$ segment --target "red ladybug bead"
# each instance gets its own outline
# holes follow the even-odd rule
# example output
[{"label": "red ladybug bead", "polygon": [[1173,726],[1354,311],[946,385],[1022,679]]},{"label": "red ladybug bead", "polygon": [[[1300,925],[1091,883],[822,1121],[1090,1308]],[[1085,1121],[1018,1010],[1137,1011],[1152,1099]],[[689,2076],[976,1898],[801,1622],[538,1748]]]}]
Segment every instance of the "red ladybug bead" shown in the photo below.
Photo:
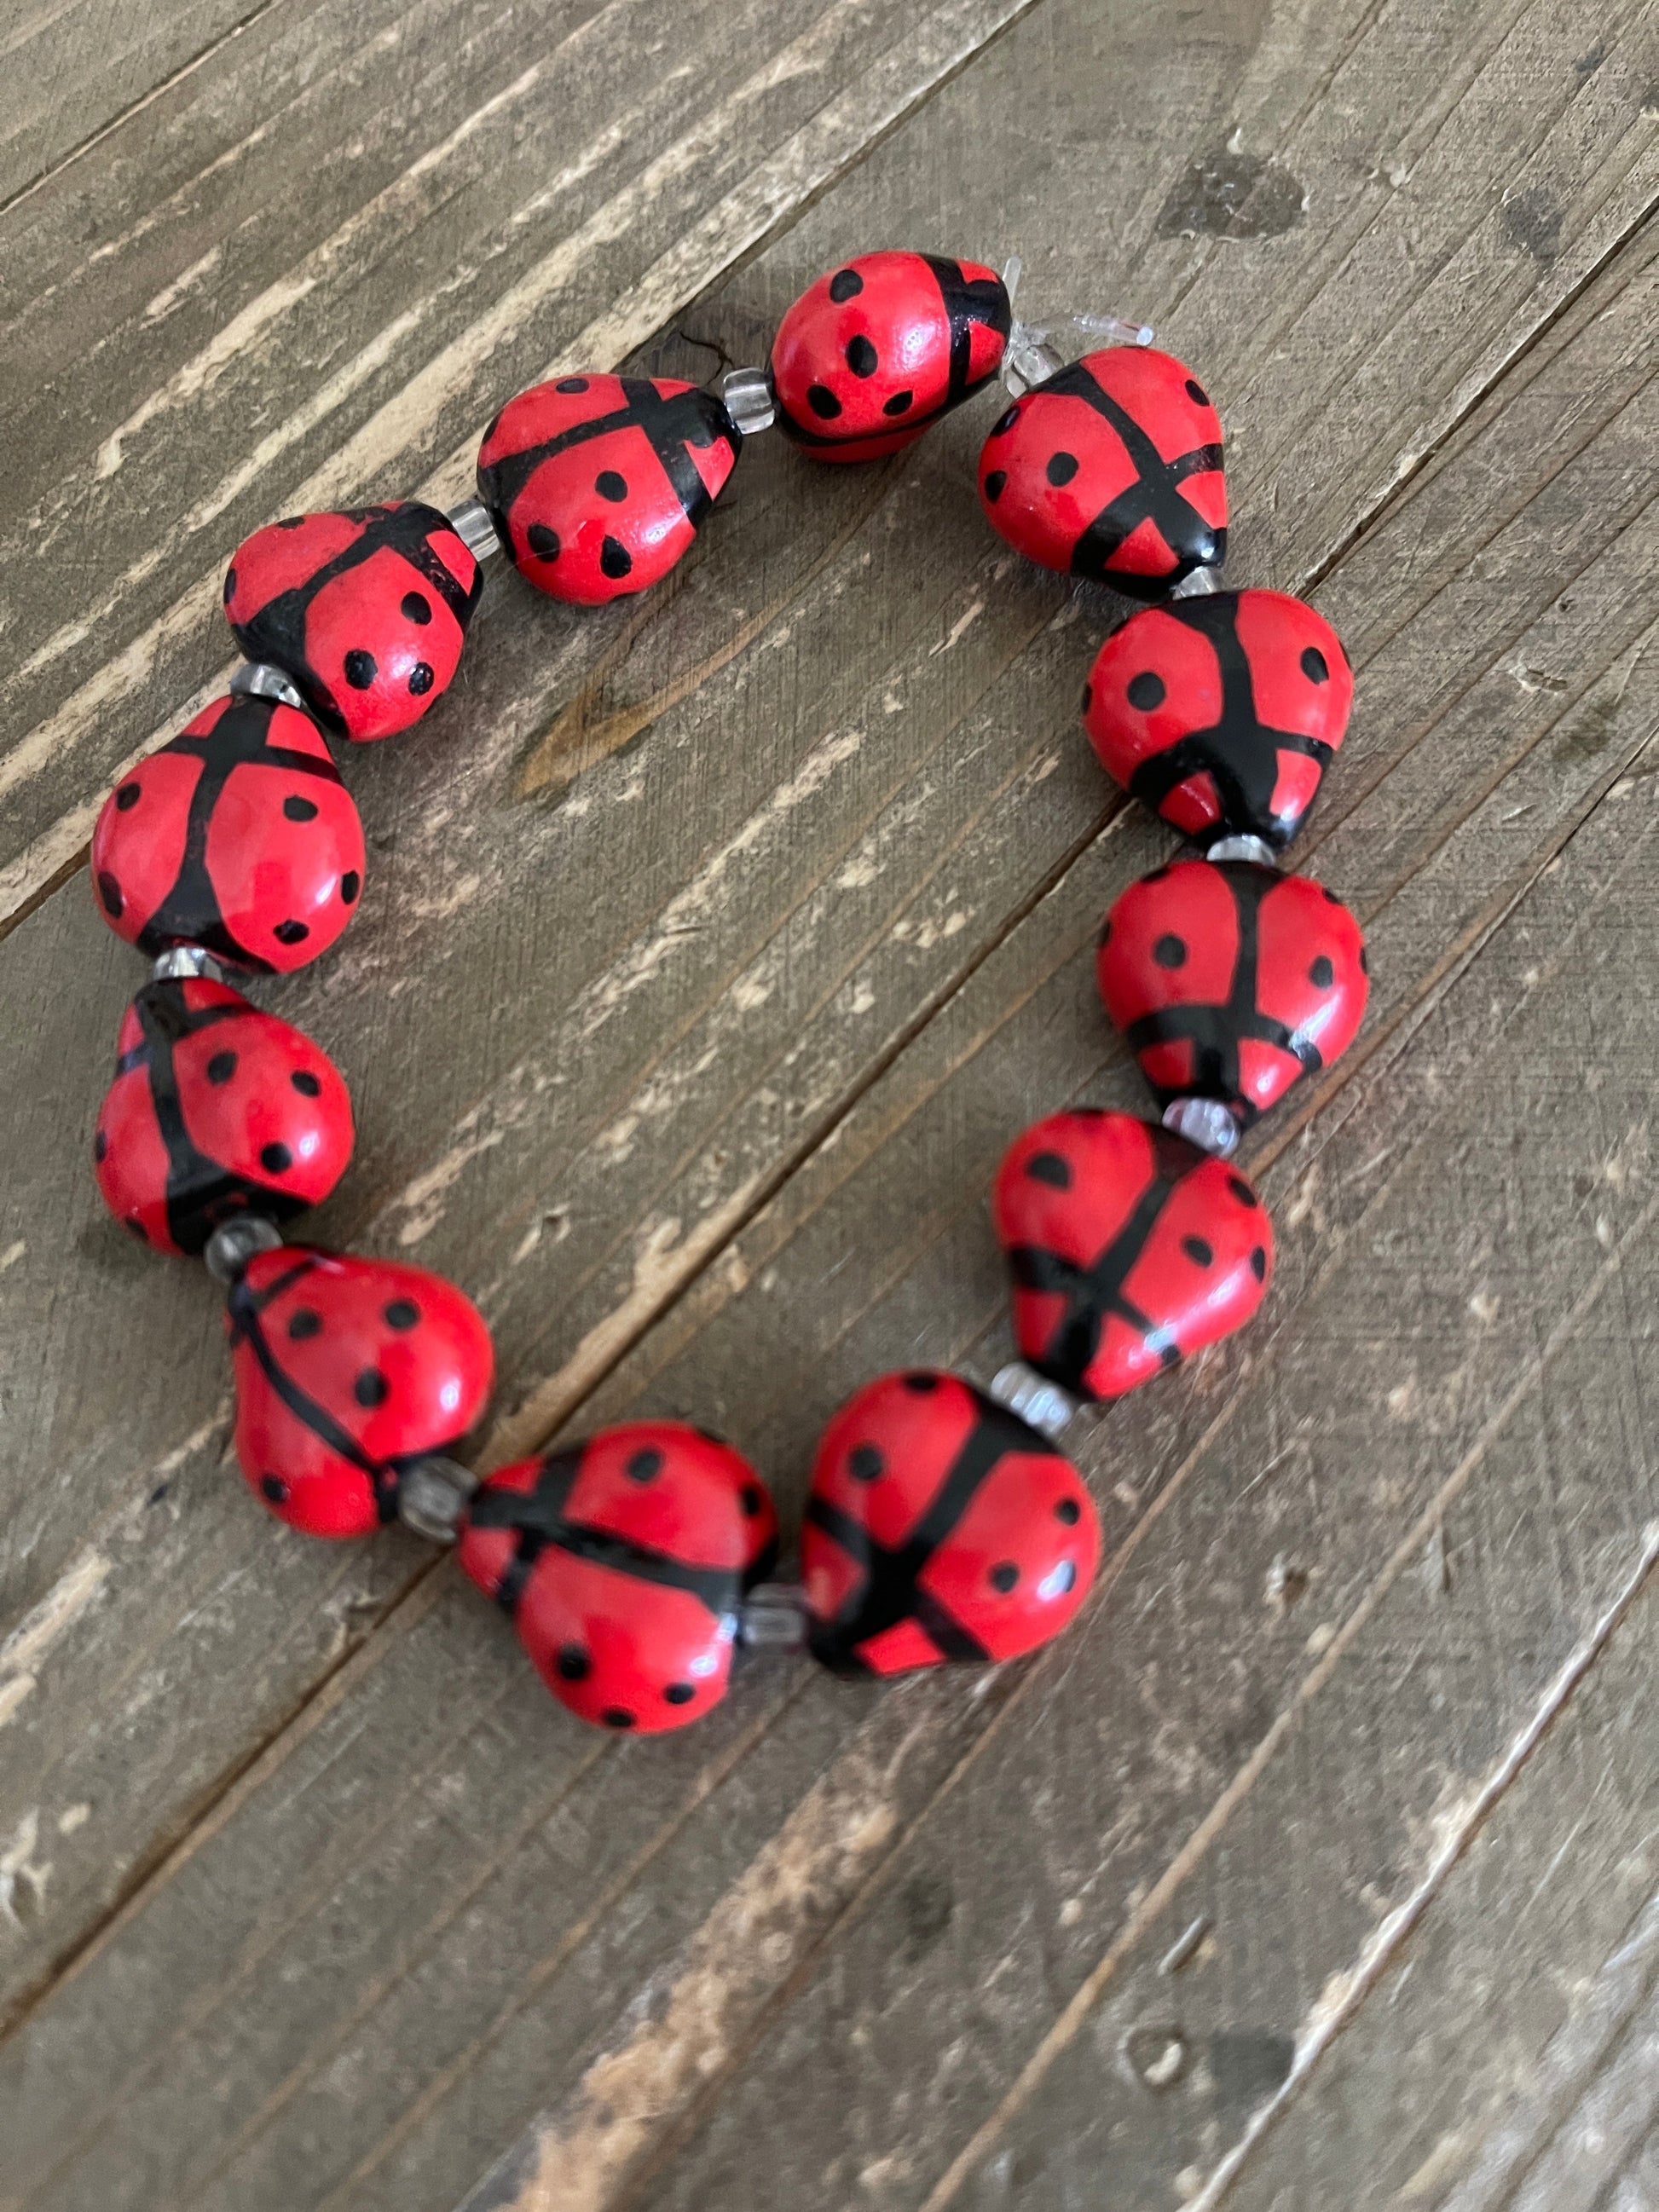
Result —
[{"label": "red ladybug bead", "polygon": [[152,956],[178,943],[198,944],[232,964],[258,970],[288,972],[318,957],[343,930],[361,891],[364,864],[362,826],[320,732],[307,714],[264,698],[231,696],[215,702],[169,744],[140,761],[112,793],[100,812],[92,842],[92,879],[100,909],[116,933]]},{"label": "red ladybug bead", "polygon": [[404,1264],[290,1247],[258,1253],[231,1291],[227,1314],[237,1401],[235,1445],[247,1482],[278,1517],[307,1534],[335,1537],[362,1535],[395,1517],[399,1474],[410,1460],[452,1449],[479,1418],[493,1379],[493,1351],[486,1324],[470,1300],[445,1279]]},{"label": "red ladybug bead", "polygon": [[775,1556],[776,1519],[769,1493],[746,1460],[720,1440],[678,1421],[641,1421],[605,1431],[586,1443],[508,1467],[490,1476],[472,1496],[459,1540],[459,1562],[473,1580],[514,1618],[529,1656],[555,1695],[583,1720],[646,1734],[682,1727],[720,1703],[726,1689],[740,1602],[746,1589],[769,1572]]},{"label": "red ladybug bead", "polygon": [[141,1238],[160,1249],[198,1255],[222,1221],[249,1209],[283,1220],[325,1199],[344,1171],[353,1146],[353,1121],[346,1085],[331,1059],[295,1027],[258,1008],[225,985],[204,978],[153,981],[137,995],[119,1030],[116,1075],[100,1109],[94,1143],[95,1172],[111,1213]]},{"label": "red ladybug bead", "polygon": [[964,1381],[930,1370],[884,1376],[854,1395],[828,1425],[816,1455],[802,1542],[802,1567],[815,1656],[840,1672],[890,1674],[952,1660],[979,1662],[1008,1659],[1046,1642],[1072,1620],[1094,1575],[1101,1546],[1097,1515],[1076,1469],[1042,1436]]},{"label": "red ladybug bead", "polygon": [[1204,390],[1183,363],[1160,350],[1120,345],[1087,356],[1024,394],[1000,416],[982,448],[979,481],[982,505],[994,526],[1015,548],[1050,569],[1103,580],[1131,596],[1155,599],[1199,568],[1218,566],[1224,558],[1227,510],[1219,418]]},{"label": "red ladybug bead", "polygon": [[736,463],[742,437],[720,399],[685,382],[592,374],[572,375],[532,387],[510,400],[489,427],[478,455],[477,488],[515,564],[532,584],[558,599],[593,605],[654,585],[682,558]]},{"label": "red ladybug bead", "polygon": [[1013,1314],[1019,1350],[1030,1364],[1078,1395],[1094,1400],[1120,1397],[1190,1353],[1240,1328],[1257,1310],[1270,1279],[1274,1247],[1268,1218],[1252,1186],[1240,1173],[1167,1130],[1122,1114],[1079,1110],[1054,1115],[1024,1131],[1005,1156],[993,1193],[994,1222],[1014,1277]]},{"label": "red ladybug bead", "polygon": [[1125,890],[1110,911],[1097,957],[1099,984],[1109,1016],[1126,1037],[1162,1104],[1186,1096],[1218,1098],[1246,1127],[1302,1077],[1332,1064],[1351,1042],[1362,1020],[1368,989],[1364,941],[1355,918],[1334,895],[1308,878],[1250,863],[1191,860],[1153,872]]},{"label": "red ladybug bead", "polygon": [[1352,674],[1335,632],[1307,603],[1278,592],[1251,590],[1186,599],[1139,611],[1105,640],[1091,669],[1083,701],[1083,724],[1108,774],[1175,826],[1196,837],[1249,834],[1281,850],[1305,819],[1328,764],[1346,732],[1352,693]]},{"label": "red ladybug bead", "polygon": [[818,279],[786,313],[774,342],[770,368],[778,424],[788,436],[821,460],[856,462],[896,452],[989,380],[997,373],[1012,324],[1009,298],[1000,276],[982,265],[911,252],[885,251],[859,257]]},{"label": "red ladybug bead", "polygon": [[238,549],[224,580],[224,608],[239,643],[251,660],[270,663],[287,673],[330,727],[357,741],[380,738],[410,727],[438,700],[453,678],[483,578],[477,562],[441,512],[416,501],[293,517],[256,532]]}]

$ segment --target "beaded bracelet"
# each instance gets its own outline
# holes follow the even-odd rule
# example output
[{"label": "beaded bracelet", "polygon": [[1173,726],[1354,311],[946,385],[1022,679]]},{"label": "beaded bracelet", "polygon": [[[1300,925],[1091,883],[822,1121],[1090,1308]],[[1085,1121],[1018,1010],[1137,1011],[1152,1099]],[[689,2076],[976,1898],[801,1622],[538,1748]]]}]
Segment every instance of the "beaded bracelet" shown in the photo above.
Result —
[{"label": "beaded bracelet", "polygon": [[[227,1291],[239,1459],[253,1492],[289,1525],[318,1536],[360,1536],[393,1519],[456,1549],[467,1574],[504,1608],[553,1692],[586,1720],[647,1732],[684,1725],[723,1698],[735,1647],[802,1645],[838,1671],[884,1676],[950,1660],[1003,1661],[1044,1644],[1076,1613],[1099,1561],[1095,1506],[1057,1441],[1081,1405],[1115,1399],[1249,1319],[1268,1287],[1273,1233],[1249,1179],[1226,1163],[1244,1127],[1352,1039],[1367,996],[1364,948],[1353,918],[1328,891],[1276,867],[1346,728],[1352,678],[1335,634],[1310,606],[1279,592],[1217,589],[1227,532],[1220,422],[1202,386],[1143,328],[1085,315],[1073,325],[1113,342],[1071,363],[1012,310],[1018,270],[885,251],[837,266],[789,307],[765,368],[731,370],[712,392],[674,380],[568,374],[511,398],[483,435],[475,499],[447,514],[416,501],[289,518],[247,538],[225,576],[225,611],[246,659],[223,696],[122,779],[101,811],[91,849],[94,896],[108,924],[155,963],[125,1019],[94,1147],[100,1188],[116,1218],[156,1249],[200,1255]],[[750,437],[775,423],[814,459],[851,463],[894,453],[1000,374],[1011,399],[984,443],[978,488],[992,526],[1031,560],[1148,601],[1101,646],[1083,696],[1083,723],[1108,772],[1206,850],[1145,876],[1115,902],[1099,943],[1099,988],[1164,1109],[1161,1124],[1087,1109],[1053,1115],[1018,1138],[996,1176],[992,1219],[1012,1270],[1018,1358],[985,1389],[939,1370],[896,1371],[864,1387],[830,1421],[813,1463],[796,1583],[775,1583],[777,1518],[764,1483],[731,1444],[679,1420],[636,1420],[477,1479],[452,1456],[483,1413],[494,1373],[489,1329],[463,1292],[423,1268],[283,1243],[279,1228],[337,1184],[354,1143],[349,1091],[326,1054],[227,984],[224,970],[283,974],[316,958],[345,927],[364,883],[364,836],[327,739],[377,740],[413,726],[452,682],[491,554],[556,599],[591,605],[657,583],[683,555]]]}]

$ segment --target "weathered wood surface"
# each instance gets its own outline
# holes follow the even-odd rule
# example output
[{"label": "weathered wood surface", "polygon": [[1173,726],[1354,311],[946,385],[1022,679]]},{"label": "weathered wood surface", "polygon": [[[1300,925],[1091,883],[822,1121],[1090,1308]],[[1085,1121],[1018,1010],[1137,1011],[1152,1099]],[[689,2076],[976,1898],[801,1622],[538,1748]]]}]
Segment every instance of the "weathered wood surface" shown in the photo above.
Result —
[{"label": "weathered wood surface", "polygon": [[[1658,64],[1650,9],[1504,5],[690,7],[653,55],[643,8],[370,9],[277,7],[5,213],[6,542],[7,1107],[19,1158],[0,1234],[5,1534],[0,1542],[0,1954],[13,2031],[0,2051],[0,2203],[256,2207],[757,2203],[1064,2204],[1307,2190],[1293,2146],[1329,2028],[1376,2020],[1375,2078],[1406,2079],[1375,2002],[1417,1911],[1458,1910],[1449,1855],[1504,1793],[1517,1745],[1588,1669],[1651,1557],[1650,960],[1655,924],[1652,391]],[[668,1746],[589,1741],[528,1682],[505,1626],[401,1537],[335,1554],[266,1525],[226,1468],[216,1316],[199,1277],[156,1269],[101,1219],[83,1153],[132,963],[93,918],[75,862],[105,778],[216,678],[216,570],[243,528],[310,498],[459,482],[466,429],[548,361],[753,358],[782,304],[851,241],[910,237],[1027,260],[1031,297],[1129,306],[1205,366],[1229,420],[1243,576],[1316,588],[1361,670],[1357,721],[1299,855],[1366,920],[1377,981],[1362,1044],[1321,1091],[1257,1142],[1282,1249],[1271,1312],[1252,1334],[1100,1422],[1081,1448],[1118,1548],[1087,1624],[1028,1668],[862,1694],[789,1666],[752,1668],[714,1720]],[[1136,1103],[1086,972],[1100,908],[1169,842],[1105,792],[1071,719],[1110,600],[1024,570],[983,532],[969,474],[983,410],[878,471],[824,472],[763,441],[674,589],[594,618],[492,591],[458,690],[419,737],[348,763],[372,837],[370,892],[339,954],[281,1000],[348,1067],[362,1148],[321,1232],[447,1267],[483,1300],[503,1355],[494,1456],[635,1403],[714,1419],[758,1457],[793,1523],[815,1424],[865,1374],[906,1358],[994,1359],[1001,1295],[981,1198],[1012,1131],[1068,1097]],[[1158,1965],[1200,1914],[1210,1928],[1176,1976]]]}]

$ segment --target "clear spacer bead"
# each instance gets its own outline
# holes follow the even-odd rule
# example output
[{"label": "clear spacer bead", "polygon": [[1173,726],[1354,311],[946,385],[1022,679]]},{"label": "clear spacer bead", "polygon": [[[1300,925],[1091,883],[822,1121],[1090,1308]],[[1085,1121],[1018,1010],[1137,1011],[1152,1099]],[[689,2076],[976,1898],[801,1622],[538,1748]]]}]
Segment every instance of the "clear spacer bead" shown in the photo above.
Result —
[{"label": "clear spacer bead", "polygon": [[170,947],[155,957],[151,969],[151,981],[158,982],[171,980],[204,979],[219,982],[226,981],[224,969],[217,959],[201,946],[194,944],[182,944]]},{"label": "clear spacer bead", "polygon": [[720,379],[719,395],[736,428],[744,437],[752,436],[771,427],[775,418],[775,407],[770,377],[766,369],[747,366],[729,370]]},{"label": "clear spacer bead", "polygon": [[804,1589],[799,1584],[771,1582],[756,1584],[743,1600],[738,1624],[737,1640],[741,1648],[789,1652],[803,1650],[808,1638],[809,1617]]},{"label": "clear spacer bead", "polygon": [[400,1471],[396,1501],[398,1518],[415,1533],[435,1543],[453,1542],[460,1519],[477,1482],[469,1469],[441,1455],[431,1455],[415,1460]]},{"label": "clear spacer bead", "polygon": [[1218,592],[1225,588],[1219,568],[1213,565],[1205,565],[1194,568],[1171,587],[1169,593],[1170,598],[1182,598],[1200,596]]},{"label": "clear spacer bead", "polygon": [[1234,1115],[1222,1101],[1201,1097],[1184,1097],[1171,1102],[1162,1115],[1164,1126],[1218,1158],[1229,1158],[1237,1149],[1240,1139],[1239,1126]]},{"label": "clear spacer bead", "polygon": [[216,1228],[203,1249],[203,1260],[211,1277],[228,1287],[239,1281],[251,1260],[258,1253],[280,1248],[283,1240],[276,1224],[264,1216],[246,1212],[236,1216]]},{"label": "clear spacer bead", "polygon": [[475,498],[465,501],[449,511],[447,520],[476,560],[481,562],[505,550],[493,518],[483,502]]},{"label": "clear spacer bead", "polygon": [[307,705],[301,693],[283,671],[271,664],[259,662],[242,665],[231,677],[228,688],[233,695],[265,698],[304,711]]},{"label": "clear spacer bead", "polygon": [[1079,1411],[1079,1401],[1066,1389],[1040,1374],[1024,1361],[1016,1361],[1001,1367],[989,1384],[988,1395],[1051,1441],[1057,1440],[1071,1424]]},{"label": "clear spacer bead", "polygon": [[1267,866],[1277,866],[1277,856],[1266,841],[1252,834],[1235,833],[1221,836],[1206,848],[1206,858],[1212,862],[1247,861]]}]

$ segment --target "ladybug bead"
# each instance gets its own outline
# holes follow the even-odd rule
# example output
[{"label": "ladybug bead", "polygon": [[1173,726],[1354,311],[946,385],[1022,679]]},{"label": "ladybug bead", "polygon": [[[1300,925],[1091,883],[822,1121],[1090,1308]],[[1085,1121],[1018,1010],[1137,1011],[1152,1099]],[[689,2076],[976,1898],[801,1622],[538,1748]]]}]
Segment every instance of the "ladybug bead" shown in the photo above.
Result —
[{"label": "ladybug bead", "polygon": [[1045,1438],[969,1384],[943,1372],[915,1370],[883,1376],[853,1396],[828,1425],[816,1455],[802,1540],[802,1567],[814,1655],[841,1673],[891,1674],[952,1660],[982,1662],[1011,1658],[1049,1640],[1076,1613],[1095,1572],[1101,1547],[1097,1516],[1077,1470]]},{"label": "ladybug bead", "polygon": [[1325,770],[1346,728],[1352,693],[1352,671],[1334,629],[1308,604],[1280,592],[1252,590],[1179,599],[1137,613],[1105,640],[1084,693],[1082,721],[1102,764],[1117,781],[1177,828],[1197,838],[1246,834],[1282,850],[1304,821]]},{"label": "ladybug bead", "polygon": [[1126,890],[1110,910],[1097,954],[1097,976],[1108,1012],[1126,1037],[1161,1103],[1188,1097],[1219,1099],[1245,1127],[1301,1078],[1333,1063],[1352,1041],[1363,1017],[1368,988],[1364,940],[1354,917],[1335,896],[1309,878],[1249,862],[1191,860],[1155,871]]},{"label": "ladybug bead", "polygon": [[1274,1244],[1267,1213],[1246,1177],[1170,1131],[1118,1113],[1075,1110],[1053,1115],[1025,1130],[1006,1154],[994,1188],[992,1217],[1014,1279],[1013,1315],[1019,1350],[1030,1364],[1075,1395],[1094,1401],[1120,1397],[1194,1352],[1242,1327],[1257,1310],[1270,1279]]},{"label": "ladybug bead", "polygon": [[237,1402],[234,1442],[250,1486],[277,1517],[309,1534],[334,1537],[363,1535],[395,1517],[400,1471],[413,1459],[452,1449],[482,1414],[493,1380],[493,1349],[483,1319],[463,1292],[434,1273],[403,1264],[289,1246],[256,1254],[230,1291],[227,1315]]},{"label": "ladybug bead", "polygon": [[786,312],[775,339],[769,366],[778,423],[787,434],[817,459],[850,463],[897,452],[995,376],[1011,327],[1011,303],[1000,276],[981,264],[909,252],[885,251],[859,257],[818,279]]},{"label": "ladybug bead", "polygon": [[1206,393],[1182,362],[1156,349],[1119,345],[1083,357],[1017,399],[996,422],[981,452],[979,482],[981,501],[993,526],[1016,549],[1048,568],[1103,580],[1128,595],[1155,600],[1197,568],[1219,566],[1224,557],[1227,513],[1219,418]]},{"label": "ladybug bead", "polygon": [[348,1088],[331,1060],[298,1030],[213,980],[190,978],[152,982],[139,993],[125,1016],[118,1038],[116,1074],[100,1112],[94,1148],[97,1181],[111,1212],[141,1239],[162,1250],[196,1255],[222,1221],[249,1209],[281,1221],[325,1199],[341,1178],[351,1154],[354,1132]]},{"label": "ladybug bead", "polygon": [[605,1431],[586,1443],[508,1467],[489,1477],[471,1499],[459,1540],[459,1561],[471,1577],[512,1617],[533,1663],[556,1696],[582,1719],[609,1728],[651,1734],[680,1727],[704,1714],[725,1696],[743,1595],[769,1571],[776,1553],[776,1519],[769,1496],[748,1462],[722,1441],[678,1421],[642,1421]]},{"label": "ladybug bead", "polygon": [[287,673],[329,727],[356,740],[379,739],[411,726],[441,697],[455,674],[471,617],[482,591],[483,570],[443,514],[420,502],[392,503],[365,509],[300,515],[262,529],[240,546],[224,580],[224,609],[239,643],[251,661],[270,663]]},{"label": "ladybug bead", "polygon": [[178,944],[196,944],[234,965],[266,972],[297,969],[328,947],[346,927],[362,889],[365,847],[360,819],[319,728],[307,714],[269,699],[230,695],[214,702],[169,744],[140,761],[106,799],[92,841],[92,880],[100,910],[117,934],[151,956]]},{"label": "ladybug bead", "polygon": [[646,589],[665,575],[689,548],[709,507],[728,479],[741,447],[742,436],[720,398],[684,381],[592,374],[571,375],[534,386],[510,400],[488,428],[477,459],[477,490],[517,568],[534,586],[562,600],[593,605]]}]

